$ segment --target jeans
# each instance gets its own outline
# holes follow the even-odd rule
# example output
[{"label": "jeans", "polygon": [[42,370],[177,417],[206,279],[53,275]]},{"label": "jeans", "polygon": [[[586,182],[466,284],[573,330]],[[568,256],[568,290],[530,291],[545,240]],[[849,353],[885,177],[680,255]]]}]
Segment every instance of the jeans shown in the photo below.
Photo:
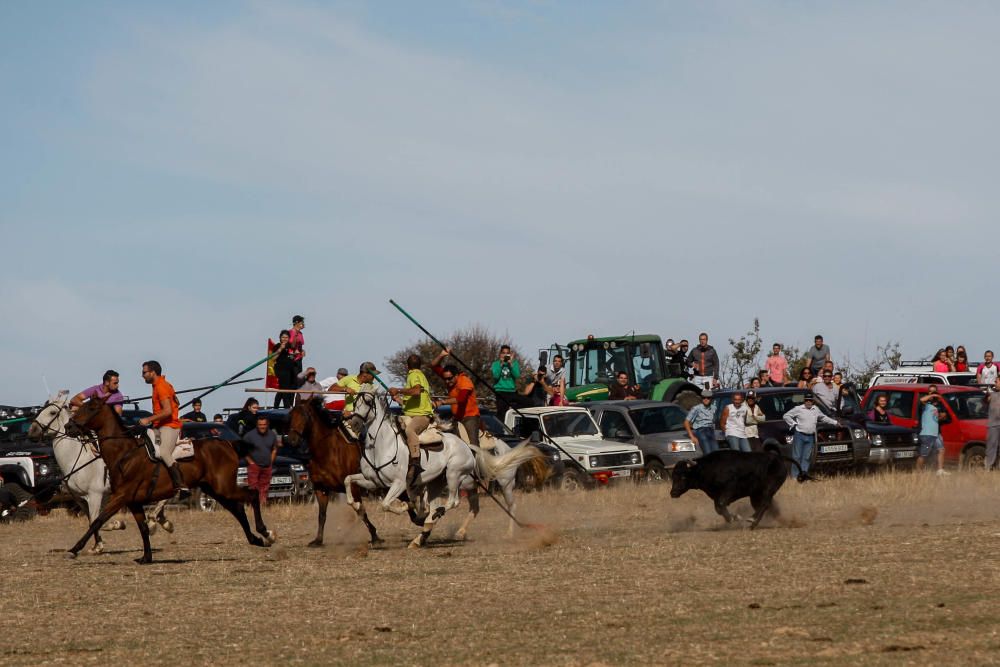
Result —
[{"label": "jeans", "polygon": [[987,470],[991,470],[997,463],[998,448],[1000,450],[1000,427],[996,426],[989,426],[987,432],[987,442],[986,449],[985,466]]},{"label": "jeans", "polygon": [[715,437],[715,431],[713,427],[704,427],[693,430],[701,448],[703,455],[717,451],[718,447]]},{"label": "jeans", "polygon": [[750,452],[751,448],[748,439],[740,437],[727,435],[726,438],[727,443],[730,449],[735,451]]},{"label": "jeans", "polygon": [[790,471],[790,476],[796,476],[807,473],[810,466],[815,440],[815,434],[806,434],[796,431],[793,437],[792,450],[792,457],[798,464],[798,471],[794,470],[795,466]]}]

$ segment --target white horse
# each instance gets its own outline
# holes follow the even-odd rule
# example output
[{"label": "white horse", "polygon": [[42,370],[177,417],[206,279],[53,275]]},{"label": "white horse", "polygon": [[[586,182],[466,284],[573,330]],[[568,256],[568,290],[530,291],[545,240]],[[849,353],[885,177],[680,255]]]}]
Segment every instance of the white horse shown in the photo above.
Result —
[{"label": "white horse", "polygon": [[[460,490],[476,491],[476,481],[474,474],[478,470],[482,482],[487,486],[492,479],[514,475],[521,464],[540,455],[537,449],[530,446],[518,447],[496,457],[482,449],[470,445],[452,433],[442,433],[442,447],[438,452],[421,448],[421,469],[420,481],[424,486],[430,510],[423,519],[422,532],[409,544],[409,548],[419,548],[425,545],[435,522],[460,503]],[[359,513],[362,505],[351,493],[351,483],[369,490],[387,489],[381,504],[382,510],[402,513],[394,503],[404,490],[409,457],[404,436],[395,416],[390,413],[385,396],[368,390],[356,394],[352,418],[367,427],[359,473],[345,478],[348,502]],[[470,515],[460,530],[462,537],[478,509],[477,503],[470,506]],[[411,519],[418,523],[420,519],[411,513]],[[446,490],[448,498],[441,500]]]},{"label": "white horse", "polygon": [[[28,436],[35,441],[49,435],[53,436],[53,448],[55,457],[63,474],[69,476],[65,483],[69,491],[77,500],[85,503],[91,524],[97,518],[108,495],[111,491],[104,461],[89,445],[70,435],[66,431],[71,415],[67,392],[63,391],[45,404],[29,427]],[[173,532],[173,524],[162,514],[166,501],[161,501],[148,516],[147,523],[153,531],[158,524],[169,532]],[[102,539],[99,531],[94,535],[95,544],[90,553],[102,553],[104,548]],[[125,529],[125,523],[117,519],[105,525],[105,530]]]},{"label": "white horse", "polygon": [[[509,518],[507,537],[512,537],[517,520],[516,515],[517,502],[514,491],[518,466],[509,467],[500,472],[481,469],[480,461],[485,460],[477,456],[477,470],[480,480],[479,484],[473,483],[472,488],[468,489],[468,498],[470,511],[455,535],[456,539],[464,540],[471,522],[478,516],[480,508],[479,490],[483,490],[488,493],[489,485],[489,478],[495,480],[503,495]],[[492,451],[501,459],[510,452],[514,450],[504,441],[494,437],[488,432],[480,432],[480,443],[490,442]],[[532,453],[529,459],[540,454],[537,449],[525,442],[517,447],[518,451],[523,448]]]}]

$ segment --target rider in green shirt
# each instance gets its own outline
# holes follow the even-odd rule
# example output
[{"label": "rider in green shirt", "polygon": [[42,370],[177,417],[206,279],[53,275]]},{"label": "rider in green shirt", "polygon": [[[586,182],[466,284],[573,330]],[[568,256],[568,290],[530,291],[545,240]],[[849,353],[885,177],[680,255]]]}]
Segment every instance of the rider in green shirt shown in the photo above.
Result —
[{"label": "rider in green shirt", "polygon": [[409,452],[409,461],[406,478],[407,494],[412,505],[416,503],[415,482],[422,471],[420,463],[419,435],[429,427],[433,411],[429,383],[425,375],[420,369],[422,362],[419,355],[413,354],[407,358],[408,371],[405,385],[402,389],[394,387],[389,389],[390,395],[399,402],[399,395],[404,397],[401,403],[404,416],[409,418],[405,430],[406,441]]}]

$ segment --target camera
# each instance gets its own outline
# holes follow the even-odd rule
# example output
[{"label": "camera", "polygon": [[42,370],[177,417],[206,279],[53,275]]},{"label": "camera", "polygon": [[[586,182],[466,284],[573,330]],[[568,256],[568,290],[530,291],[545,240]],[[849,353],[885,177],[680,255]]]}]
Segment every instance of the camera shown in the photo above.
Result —
[{"label": "camera", "polygon": [[512,358],[512,355],[508,354],[507,354],[503,356],[503,361],[508,362],[510,362]]}]

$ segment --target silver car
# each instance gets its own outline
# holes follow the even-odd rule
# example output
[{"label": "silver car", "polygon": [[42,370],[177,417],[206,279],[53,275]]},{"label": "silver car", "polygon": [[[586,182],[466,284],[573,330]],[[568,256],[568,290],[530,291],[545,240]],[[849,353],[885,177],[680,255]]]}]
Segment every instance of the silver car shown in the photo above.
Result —
[{"label": "silver car", "polygon": [[646,476],[651,481],[660,481],[667,478],[670,470],[678,461],[696,458],[702,454],[698,445],[689,438],[683,425],[687,413],[677,404],[648,400],[630,400],[626,401],[602,401],[582,404],[592,413],[600,428],[603,439],[635,444],[644,455]]}]

